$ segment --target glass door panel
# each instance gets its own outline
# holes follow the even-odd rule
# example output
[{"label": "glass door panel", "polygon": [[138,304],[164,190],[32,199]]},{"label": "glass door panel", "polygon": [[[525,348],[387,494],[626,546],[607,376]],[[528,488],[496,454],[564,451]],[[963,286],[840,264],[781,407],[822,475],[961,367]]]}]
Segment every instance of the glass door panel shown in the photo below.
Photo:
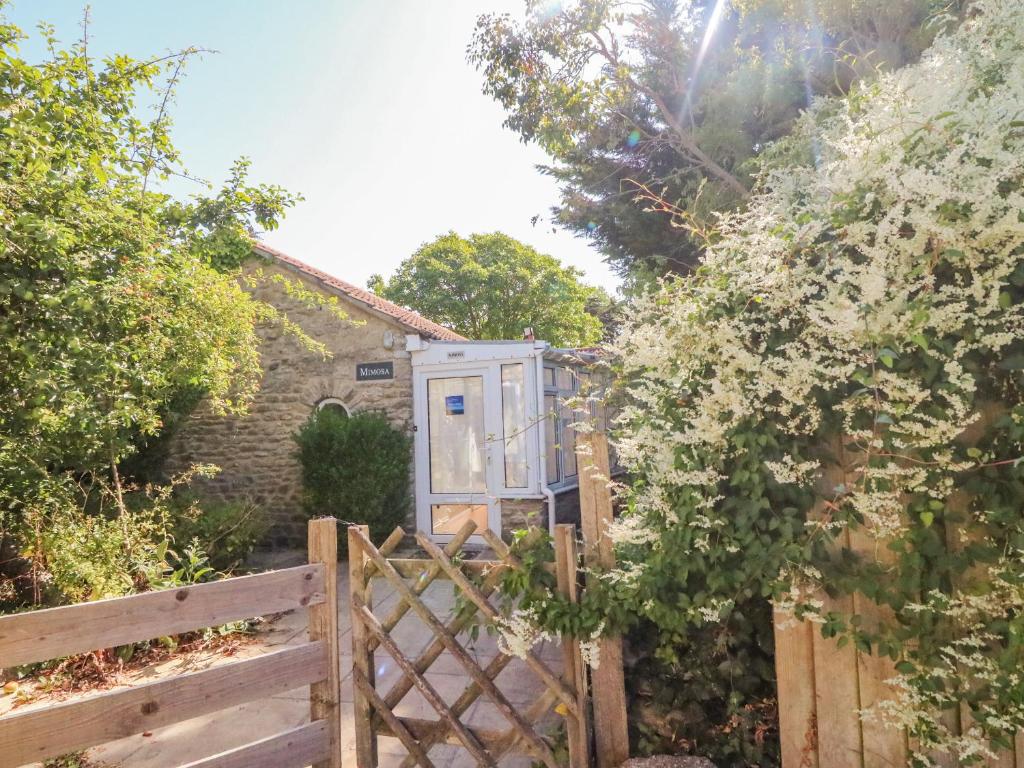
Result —
[{"label": "glass door panel", "polygon": [[427,392],[430,469],[430,491],[435,494],[454,493],[483,493],[487,491],[486,466],[486,443],[483,375],[445,378],[430,378],[427,382]]},{"label": "glass door panel", "polygon": [[437,504],[431,505],[431,530],[434,535],[456,535],[469,519],[476,523],[478,532],[488,528],[489,504],[465,504]]}]

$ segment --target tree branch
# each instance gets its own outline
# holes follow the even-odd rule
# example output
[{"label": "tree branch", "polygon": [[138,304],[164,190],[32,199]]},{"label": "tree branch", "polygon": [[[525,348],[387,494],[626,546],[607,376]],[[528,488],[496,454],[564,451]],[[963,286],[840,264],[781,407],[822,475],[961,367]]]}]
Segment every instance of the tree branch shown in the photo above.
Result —
[{"label": "tree branch", "polygon": [[[626,73],[623,80],[634,89],[646,96],[655,104],[667,125],[674,132],[681,147],[688,155],[713,176],[722,181],[744,200],[749,199],[750,193],[746,186],[735,176],[700,149],[693,137],[684,127],[659,93],[643,85]],[[598,52],[617,72],[622,71],[621,64],[617,56],[610,51],[602,38],[595,32],[588,33],[596,44]]]}]

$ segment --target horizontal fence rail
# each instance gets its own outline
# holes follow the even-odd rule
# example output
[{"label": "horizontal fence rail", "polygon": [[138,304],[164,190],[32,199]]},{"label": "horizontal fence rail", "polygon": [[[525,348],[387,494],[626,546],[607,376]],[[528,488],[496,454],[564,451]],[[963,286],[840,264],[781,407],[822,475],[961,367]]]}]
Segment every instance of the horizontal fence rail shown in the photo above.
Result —
[{"label": "horizontal fence rail", "polygon": [[4,744],[2,760],[6,764],[16,766],[72,752],[287,691],[325,678],[327,666],[324,643],[318,642],[291,647],[246,660],[228,663],[203,670],[34,710],[12,713],[0,719],[0,744]]},{"label": "horizontal fence rail", "polygon": [[0,669],[196,630],[240,620],[309,607],[309,641],[257,656],[61,703],[9,713],[0,718],[0,768],[11,768],[69,753],[310,685],[311,723],[188,764],[185,768],[298,768],[312,764],[317,768],[341,768],[339,664],[337,631],[336,521],[329,517],[309,523],[310,565],[187,587],[0,617]]},{"label": "horizontal fence rail", "polygon": [[324,569],[321,565],[311,564],[288,569],[185,587],[0,617],[0,669],[143,641],[312,605],[324,602]]}]

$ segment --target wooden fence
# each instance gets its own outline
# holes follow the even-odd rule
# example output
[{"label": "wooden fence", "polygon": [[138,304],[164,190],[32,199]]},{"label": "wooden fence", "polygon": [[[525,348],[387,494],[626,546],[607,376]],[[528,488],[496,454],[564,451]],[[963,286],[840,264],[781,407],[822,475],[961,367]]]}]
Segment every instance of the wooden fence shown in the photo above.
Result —
[{"label": "wooden fence", "polygon": [[[859,652],[851,643],[841,647],[836,640],[823,638],[818,626],[807,621],[797,622],[789,614],[775,614],[775,637],[782,768],[903,768],[914,748],[906,733],[860,715],[861,711],[895,695],[887,681],[896,675],[894,663],[888,658]],[[883,609],[857,595],[834,598],[823,595],[825,610],[859,614],[867,621],[877,620]],[[1005,751],[982,764],[992,768],[1024,768],[1024,736],[1017,734],[1014,751]],[[955,734],[971,725],[970,712],[949,711],[943,718],[943,724]],[[865,552],[870,544],[847,532],[845,544]],[[953,768],[959,764],[948,755],[930,755],[937,766]]]},{"label": "wooden fence", "polygon": [[[433,766],[427,753],[434,744],[447,743],[463,746],[480,766],[495,766],[505,754],[526,754],[549,768],[562,766],[535,724],[556,706],[566,719],[570,768],[584,768],[589,765],[588,703],[585,673],[577,641],[565,638],[562,649],[563,671],[560,677],[531,652],[524,661],[543,683],[543,693],[523,710],[511,704],[494,681],[513,659],[499,652],[484,668],[468,653],[457,638],[479,614],[490,623],[501,618],[489,599],[508,569],[522,567],[503,542],[489,530],[480,533],[499,559],[455,562],[464,544],[477,531],[474,523],[468,522],[442,550],[420,531],[415,540],[428,555],[428,559],[398,559],[390,557],[404,535],[400,528],[378,548],[370,542],[365,527],[349,527],[349,555],[352,625],[355,733],[358,768],[377,768],[377,736],[398,737],[408,752],[401,766]],[[556,561],[553,568],[559,591],[573,601],[576,597],[577,561],[574,527],[559,525],[556,540]],[[471,681],[452,704],[446,702],[426,677],[429,668],[446,650],[458,663]],[[414,660],[404,654],[389,634],[410,609],[434,635],[432,641]],[[419,596],[438,578],[451,580],[463,600],[447,622],[436,616]],[[507,730],[484,729],[463,723],[462,717],[483,694],[509,722]],[[370,578],[383,577],[402,598],[386,617],[380,619],[373,611]],[[397,716],[394,709],[414,686],[437,714],[435,720]],[[376,689],[374,651],[382,647],[403,673],[387,692]]]},{"label": "wooden fence", "polygon": [[330,517],[309,523],[309,565],[187,587],[0,617],[0,669],[131,643],[309,606],[309,641],[259,656],[37,709],[15,711],[0,718],[0,768],[10,768],[69,753],[308,685],[311,689],[311,723],[189,764],[187,768],[297,768],[312,764],[319,768],[341,768],[337,588],[337,523]]}]

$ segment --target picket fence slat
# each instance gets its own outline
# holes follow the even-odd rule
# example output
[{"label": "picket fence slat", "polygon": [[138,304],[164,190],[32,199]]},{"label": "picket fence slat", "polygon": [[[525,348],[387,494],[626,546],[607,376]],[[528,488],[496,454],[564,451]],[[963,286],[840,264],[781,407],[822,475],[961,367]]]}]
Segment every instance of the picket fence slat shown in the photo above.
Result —
[{"label": "picket fence slat", "polygon": [[4,616],[0,618],[0,669],[127,644],[321,603],[325,600],[324,567],[318,563],[186,587]]},{"label": "picket fence slat", "polygon": [[323,640],[290,647],[245,660],[229,662],[207,669],[40,709],[12,713],[0,718],[0,768],[10,768],[83,749],[284,692],[326,679],[328,670],[327,649]]},{"label": "picket fence slat", "polygon": [[799,621],[785,612],[774,611],[774,629],[778,695],[780,704],[779,711],[780,745],[782,764],[787,767],[818,768],[814,656],[813,647],[815,627],[809,621]]},{"label": "picket fence slat", "polygon": [[[857,675],[857,653],[852,643],[840,648],[836,638],[824,638],[818,630],[813,635],[813,663],[815,675],[815,687],[818,757],[820,766],[831,768],[863,768],[859,691]],[[824,611],[839,611],[849,615],[852,609],[852,597],[829,598],[826,594],[823,598]],[[780,708],[787,705],[780,701]]]},{"label": "picket fence slat", "polygon": [[324,720],[319,720],[258,741],[183,765],[179,768],[304,768],[327,757],[329,749],[328,723]]},{"label": "picket fence slat", "polygon": [[[874,718],[861,718],[861,735],[864,766],[906,765],[909,756],[907,733],[903,730],[890,727]],[[896,676],[895,662],[887,656],[857,651],[857,673],[860,710],[867,711],[884,701],[893,699],[898,692],[887,682]],[[887,571],[895,567],[896,554],[887,547],[889,539],[876,538],[863,529],[852,529],[848,533],[851,549],[863,558]],[[866,598],[861,592],[853,594],[853,611],[861,617],[862,628],[873,631],[895,620],[891,609]]]}]

